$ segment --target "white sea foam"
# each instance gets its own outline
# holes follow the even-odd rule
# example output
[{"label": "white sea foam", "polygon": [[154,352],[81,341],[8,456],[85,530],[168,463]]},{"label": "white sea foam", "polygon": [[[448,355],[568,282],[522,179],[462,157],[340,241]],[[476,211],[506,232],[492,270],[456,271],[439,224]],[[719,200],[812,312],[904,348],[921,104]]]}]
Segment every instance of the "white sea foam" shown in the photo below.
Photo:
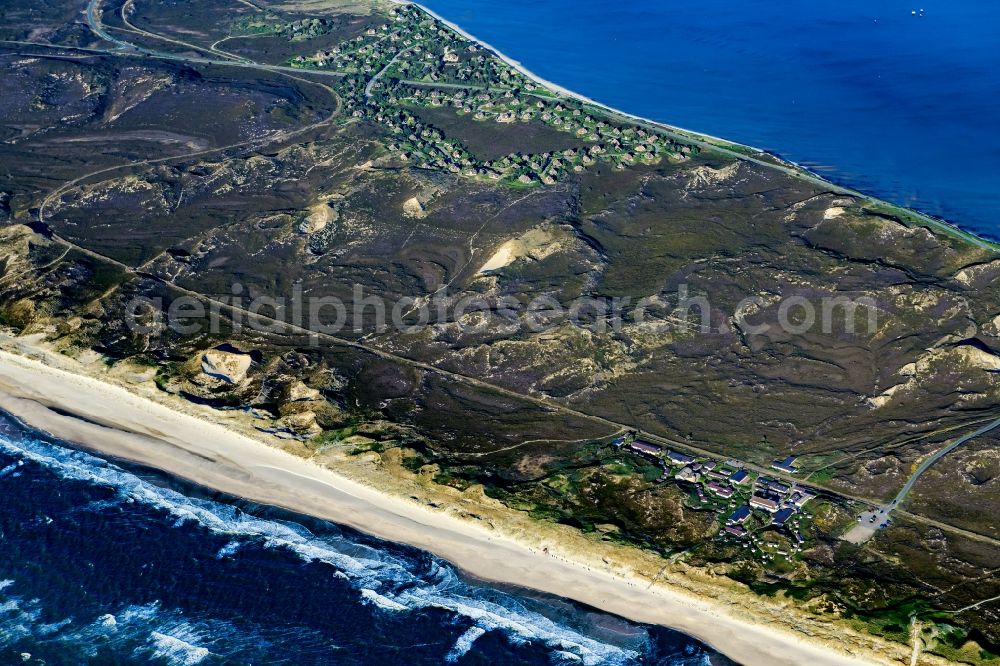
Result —
[{"label": "white sea foam", "polygon": [[216,554],[216,559],[222,559],[233,555],[244,545],[239,541],[233,540],[228,543],[219,550]]},{"label": "white sea foam", "polygon": [[[567,659],[589,665],[633,662],[639,656],[636,652],[596,640],[523,607],[514,597],[486,592],[461,580],[450,567],[436,560],[418,561],[338,535],[316,536],[300,524],[257,518],[229,505],[187,497],[175,491],[154,485],[97,457],[30,438],[14,441],[0,434],[0,450],[36,462],[64,478],[96,483],[117,488],[117,502],[140,502],[168,512],[180,523],[193,521],[202,527],[234,538],[216,554],[230,557],[245,543],[257,540],[268,548],[285,549],[295,553],[304,560],[324,562],[336,568],[365,601],[387,611],[400,612],[434,608],[441,609],[473,621],[477,631],[464,633],[456,642],[454,652],[471,649],[473,642],[486,632],[497,631],[514,643],[540,643]],[[132,618],[119,612],[118,625],[128,624]],[[159,633],[181,640],[174,632],[158,629]],[[201,652],[184,652],[193,658]]]},{"label": "white sea foam", "polygon": [[35,635],[40,636],[48,636],[56,633],[72,623],[72,619],[67,618],[54,622],[37,624],[33,630]]},{"label": "white sea foam", "polygon": [[158,602],[140,605],[130,605],[102,615],[87,624],[58,636],[59,640],[73,646],[87,656],[94,658],[99,647],[114,647],[118,653],[131,654],[137,661],[145,663],[153,659],[178,666],[195,665],[212,653],[206,645],[213,645],[220,636],[229,635],[236,631],[228,623],[216,620],[194,622],[186,619],[183,613],[177,610],[163,609]]},{"label": "white sea foam", "polygon": [[[44,614],[40,600],[28,600],[16,595],[0,596],[0,649],[13,646],[23,639],[42,645],[60,645],[59,651],[65,658],[58,663],[79,663],[88,662],[109,651],[136,663],[164,663],[180,666],[194,665],[214,654],[231,654],[241,663],[256,663],[261,656],[260,647],[267,643],[255,629],[245,625],[239,628],[226,621],[211,618],[189,619],[179,610],[162,608],[159,603],[125,606],[95,617],[91,622],[70,617],[47,623],[39,622]],[[16,581],[0,581],[0,589],[16,586]],[[323,647],[335,648],[327,641]],[[73,653],[75,660],[65,656]]]},{"label": "white sea foam", "polygon": [[445,658],[447,662],[453,663],[468,653],[475,641],[486,633],[486,630],[476,626],[471,627],[458,638],[454,645]]},{"label": "white sea foam", "polygon": [[33,636],[35,627],[41,615],[41,609],[37,602],[26,601],[18,597],[9,597],[0,601],[0,647],[7,647],[12,646],[21,640],[28,637]]},{"label": "white sea foam", "polygon": [[178,637],[154,631],[150,636],[155,648],[153,654],[157,657],[166,659],[169,664],[180,666],[192,666],[199,663],[211,653],[208,649],[194,645]]},{"label": "white sea foam", "polygon": [[370,589],[362,588],[360,594],[364,600],[385,610],[396,611],[404,611],[409,610],[409,608]]}]

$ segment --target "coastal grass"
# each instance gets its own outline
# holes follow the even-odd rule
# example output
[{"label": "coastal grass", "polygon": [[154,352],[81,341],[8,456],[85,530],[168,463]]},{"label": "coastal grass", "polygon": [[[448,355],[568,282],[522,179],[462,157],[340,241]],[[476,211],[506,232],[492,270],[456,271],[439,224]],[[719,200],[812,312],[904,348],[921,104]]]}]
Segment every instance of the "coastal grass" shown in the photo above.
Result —
[{"label": "coastal grass", "polygon": [[873,214],[888,216],[910,226],[922,226],[966,242],[981,248],[1000,253],[1000,242],[984,238],[950,223],[909,208],[878,199],[866,196],[865,209]]}]

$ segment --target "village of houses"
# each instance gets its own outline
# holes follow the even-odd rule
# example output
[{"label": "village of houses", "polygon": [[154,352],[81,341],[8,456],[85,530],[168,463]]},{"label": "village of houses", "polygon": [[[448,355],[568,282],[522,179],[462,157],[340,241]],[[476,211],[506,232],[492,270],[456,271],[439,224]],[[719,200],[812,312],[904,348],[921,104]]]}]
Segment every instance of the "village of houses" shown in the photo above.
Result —
[{"label": "village of houses", "polygon": [[[344,100],[353,117],[365,117],[387,127],[395,136],[388,148],[402,160],[417,167],[525,186],[554,184],[570,173],[580,173],[601,160],[620,170],[638,164],[655,164],[666,158],[679,162],[698,152],[697,146],[680,143],[653,128],[617,122],[575,100],[557,97],[492,54],[416,8],[411,6],[392,9],[389,23],[369,28],[362,34],[330,49],[293,57],[290,65],[306,69],[329,69],[358,75],[345,81]],[[414,111],[422,107],[453,107],[458,116],[467,116],[474,121],[506,124],[539,122],[575,137],[580,146],[534,154],[513,154],[491,160],[478,159],[457,139],[422,121]]]},{"label": "village of houses", "polygon": [[[664,470],[658,482],[672,481],[688,492],[689,508],[714,511],[718,514],[720,527],[717,537],[739,542],[753,555],[764,561],[791,560],[804,549],[807,538],[806,533],[812,518],[807,505],[817,496],[805,488],[749,470],[732,460],[723,462],[703,457],[696,457],[675,451],[638,439],[624,437],[616,440],[615,445],[657,463]],[[791,456],[783,460],[772,462],[771,467],[786,474],[796,474],[795,458]],[[776,540],[765,537],[776,532],[784,535],[785,539]]]},{"label": "village of houses", "polygon": [[496,86],[535,88],[535,84],[518,72],[429,15],[410,5],[392,9],[388,15],[390,23],[370,27],[361,34],[333,47],[294,57],[290,64],[295,66],[374,75],[392,62],[394,77],[430,81],[457,81],[485,87]]},{"label": "village of houses", "polygon": [[[395,90],[389,99],[390,103],[410,106],[453,107],[457,114],[469,116],[480,122],[515,123],[541,122],[577,137],[582,142],[579,147],[533,154],[512,154],[490,161],[479,161],[455,150],[454,144],[447,147],[444,161],[438,161],[435,154],[440,152],[437,145],[444,137],[434,138],[435,130],[428,128],[428,134],[405,133],[389,147],[408,162],[416,162],[419,166],[441,168],[465,175],[511,180],[524,185],[554,184],[571,172],[580,173],[600,160],[611,163],[617,169],[642,163],[655,164],[665,157],[679,161],[695,151],[693,147],[676,144],[666,137],[639,127],[618,127],[569,102],[541,98],[512,91],[473,94],[462,90],[443,91],[412,88]],[[402,129],[389,118],[390,130]],[[404,125],[410,119],[404,113]]]}]

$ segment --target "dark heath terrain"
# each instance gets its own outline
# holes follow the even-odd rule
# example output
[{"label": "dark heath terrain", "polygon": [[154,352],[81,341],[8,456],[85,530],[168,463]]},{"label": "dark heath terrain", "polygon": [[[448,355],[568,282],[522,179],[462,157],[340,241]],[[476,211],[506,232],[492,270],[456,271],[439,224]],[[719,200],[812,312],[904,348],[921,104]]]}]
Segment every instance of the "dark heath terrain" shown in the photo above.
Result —
[{"label": "dark heath terrain", "polygon": [[[924,639],[931,651],[956,660],[989,664],[1000,651],[1000,604],[965,608],[999,594],[997,436],[988,433],[947,455],[920,479],[895,523],[861,546],[839,540],[862,507],[892,498],[922,458],[1000,414],[1000,254],[916,217],[824,183],[764,155],[753,159],[552,94],[412,6],[335,2],[118,0],[42,3],[0,1],[0,320],[13,334],[39,334],[68,354],[97,350],[107,363],[153,368],[160,389],[224,409],[243,408],[302,451],[334,446],[377,452],[400,449],[405,466],[458,488],[478,484],[512,508],[725,571],[761,594],[786,594],[905,643],[913,616],[937,628]],[[781,557],[765,558],[719,534],[724,505],[665,475],[662,462],[629,452],[612,440],[635,431],[680,450],[757,469],[793,454],[801,481],[817,495],[797,535],[763,525],[759,533]],[[311,320],[278,303],[313,298],[340,299]],[[181,297],[185,327],[156,326]],[[252,299],[259,325],[247,325]]]}]

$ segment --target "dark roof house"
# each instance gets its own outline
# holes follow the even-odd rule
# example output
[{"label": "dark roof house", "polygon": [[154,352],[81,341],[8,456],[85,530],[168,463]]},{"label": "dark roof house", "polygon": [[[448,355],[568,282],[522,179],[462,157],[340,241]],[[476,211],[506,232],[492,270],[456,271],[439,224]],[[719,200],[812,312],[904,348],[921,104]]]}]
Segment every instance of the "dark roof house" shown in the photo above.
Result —
[{"label": "dark roof house", "polygon": [[707,484],[707,488],[714,493],[724,498],[728,498],[732,496],[734,492],[732,488],[720,484],[715,481],[712,481]]},{"label": "dark roof house", "polygon": [[785,494],[792,488],[788,485],[777,481],[772,481],[768,483],[768,489],[776,493],[781,494]]},{"label": "dark roof house", "polygon": [[770,498],[754,495],[749,499],[750,506],[763,509],[773,513],[778,510],[778,503]]},{"label": "dark roof house", "polygon": [[771,467],[780,471],[795,474],[798,470],[794,467],[794,463],[797,457],[789,455],[786,459],[779,461],[772,461]]},{"label": "dark roof house", "polygon": [[644,454],[653,455],[657,455],[663,450],[659,446],[639,440],[635,440],[628,445],[631,449]]},{"label": "dark roof house", "polygon": [[794,510],[790,508],[785,508],[778,511],[773,514],[772,519],[773,524],[781,526],[785,524],[789,518],[794,514]]},{"label": "dark roof house", "polygon": [[673,464],[682,465],[686,465],[691,463],[694,461],[694,457],[670,450],[667,454],[668,458]]},{"label": "dark roof house", "polygon": [[743,505],[734,511],[725,521],[729,524],[740,524],[746,521],[752,513],[749,506]]},{"label": "dark roof house", "polygon": [[746,470],[739,469],[730,476],[730,482],[734,484],[741,485],[746,484],[749,480],[749,475]]}]

